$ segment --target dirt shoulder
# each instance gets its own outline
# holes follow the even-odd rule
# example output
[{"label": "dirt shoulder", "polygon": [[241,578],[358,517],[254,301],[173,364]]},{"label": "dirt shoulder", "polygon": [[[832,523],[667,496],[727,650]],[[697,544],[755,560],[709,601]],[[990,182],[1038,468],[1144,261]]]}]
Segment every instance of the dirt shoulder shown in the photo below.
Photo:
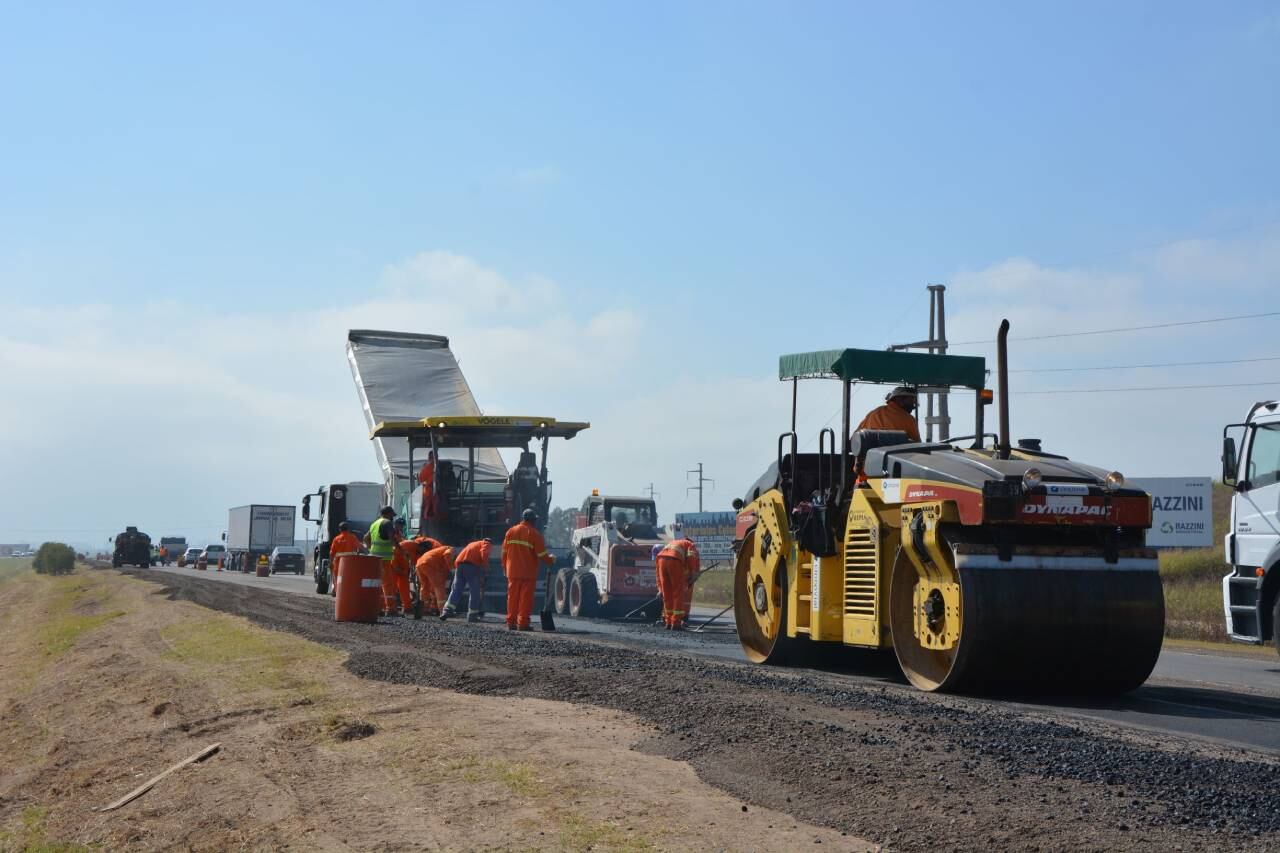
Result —
[{"label": "dirt shoulder", "polygon": [[[297,634],[348,653],[346,668],[365,678],[398,684],[440,687],[481,696],[553,699],[625,712],[653,726],[651,736],[636,745],[641,751],[689,763],[702,779],[745,801],[902,850],[1079,849],[1199,850],[1274,849],[1280,844],[1280,810],[1273,794],[1278,764],[1270,758],[1157,733],[1035,712],[966,697],[930,696],[839,676],[846,659],[830,675],[818,669],[777,669],[690,655],[679,649],[649,650],[572,634],[514,634],[489,626],[396,619],[367,627],[333,622],[331,601],[181,575],[146,574],[175,597],[245,616],[258,624]],[[858,657],[857,670],[890,667],[891,659]],[[789,849],[765,835],[761,848]]]},{"label": "dirt shoulder", "polygon": [[[468,694],[414,684],[367,680],[352,674],[346,652],[166,596],[156,586],[108,571],[83,571],[61,579],[22,574],[0,585],[0,849],[230,849],[655,850],[868,849],[867,842],[738,800],[698,778],[689,765],[645,748],[654,738],[654,726],[617,710],[542,698]],[[176,772],[139,799],[114,812],[93,811],[213,742],[223,749],[205,762]],[[467,680],[505,677],[502,666],[452,657],[445,670]],[[391,654],[395,648],[374,642],[362,653]]]}]

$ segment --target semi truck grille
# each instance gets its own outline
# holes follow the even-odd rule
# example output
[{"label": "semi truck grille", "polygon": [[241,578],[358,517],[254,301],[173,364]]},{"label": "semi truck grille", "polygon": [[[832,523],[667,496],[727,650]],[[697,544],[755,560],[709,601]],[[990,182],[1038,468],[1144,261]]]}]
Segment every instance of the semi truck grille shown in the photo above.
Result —
[{"label": "semi truck grille", "polygon": [[875,616],[876,568],[876,544],[870,530],[855,530],[849,530],[845,545],[845,575],[844,614],[871,617]]}]

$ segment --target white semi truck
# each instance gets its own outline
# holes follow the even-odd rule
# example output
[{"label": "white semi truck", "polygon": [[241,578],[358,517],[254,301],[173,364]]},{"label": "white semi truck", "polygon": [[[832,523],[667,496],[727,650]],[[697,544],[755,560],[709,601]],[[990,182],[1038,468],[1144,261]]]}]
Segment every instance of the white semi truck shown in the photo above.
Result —
[{"label": "white semi truck", "polygon": [[1254,404],[1244,422],[1229,425],[1223,429],[1222,482],[1234,489],[1229,526],[1224,540],[1226,561],[1232,570],[1223,579],[1224,606],[1228,633],[1234,641],[1257,644],[1273,641],[1280,650],[1280,478],[1280,401],[1265,401]]},{"label": "white semi truck", "polygon": [[338,533],[340,523],[347,522],[351,532],[358,537],[363,537],[383,506],[383,486],[369,481],[321,485],[316,492],[302,496],[302,518],[317,524],[317,543],[313,552],[313,576],[318,594],[328,594],[331,580],[329,553],[330,542]]}]

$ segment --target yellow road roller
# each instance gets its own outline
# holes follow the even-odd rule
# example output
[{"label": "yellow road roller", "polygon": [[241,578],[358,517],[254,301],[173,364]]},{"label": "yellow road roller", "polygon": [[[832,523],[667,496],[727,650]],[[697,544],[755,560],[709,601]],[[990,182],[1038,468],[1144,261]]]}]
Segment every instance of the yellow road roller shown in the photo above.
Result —
[{"label": "yellow road roller", "polygon": [[[984,433],[984,405],[992,400],[982,357],[850,349],[783,355],[779,379],[793,383],[792,429],[779,437],[776,460],[735,508],[739,516],[734,607],[739,638],[750,661],[771,664],[801,661],[821,644],[893,650],[908,680],[924,691],[1120,693],[1144,683],[1159,656],[1164,628],[1164,601],[1155,552],[1144,546],[1152,508],[1146,492],[1126,487],[1123,475],[1043,451],[1036,440],[1010,441],[1007,354],[1007,320],[998,334],[999,433]],[[970,389],[976,397],[974,435],[937,442],[914,442],[902,431],[850,429],[850,400],[853,383],[908,385],[927,391]],[[796,400],[800,379],[837,379],[843,388],[842,431],[821,430],[816,453],[797,453]]]}]

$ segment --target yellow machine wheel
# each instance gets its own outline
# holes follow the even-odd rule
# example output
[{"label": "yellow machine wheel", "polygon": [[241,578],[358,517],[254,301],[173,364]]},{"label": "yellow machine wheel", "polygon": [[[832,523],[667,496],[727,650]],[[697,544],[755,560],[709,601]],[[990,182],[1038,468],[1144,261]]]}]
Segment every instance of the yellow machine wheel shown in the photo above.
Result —
[{"label": "yellow machine wheel", "polygon": [[945,614],[939,618],[960,619],[960,639],[948,649],[933,649],[926,647],[916,635],[917,608],[921,606],[917,600],[916,586],[920,579],[915,567],[905,555],[899,554],[894,566],[890,587],[890,622],[894,650],[904,674],[916,688],[927,691],[956,689],[965,668],[956,664],[966,648],[966,635],[963,625],[964,599],[961,595],[960,614]]},{"label": "yellow machine wheel", "polygon": [[746,536],[739,551],[735,570],[734,593],[734,610],[739,640],[748,659],[754,663],[777,664],[787,662],[796,640],[785,636],[786,612],[785,578],[786,568],[782,562],[772,577],[765,577],[763,563],[756,555],[756,531],[752,530]]}]

